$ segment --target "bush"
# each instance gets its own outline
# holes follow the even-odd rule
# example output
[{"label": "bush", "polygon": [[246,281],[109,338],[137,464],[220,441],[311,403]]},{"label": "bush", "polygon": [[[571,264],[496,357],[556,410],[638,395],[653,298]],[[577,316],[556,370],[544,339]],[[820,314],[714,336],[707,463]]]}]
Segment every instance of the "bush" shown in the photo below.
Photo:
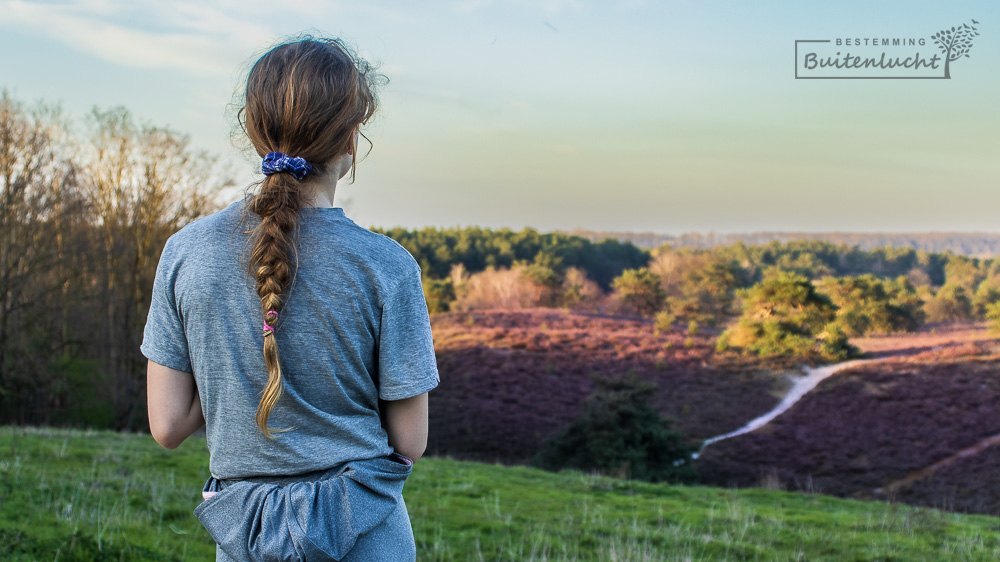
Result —
[{"label": "bush", "polygon": [[764,357],[788,357],[800,360],[839,360],[856,354],[857,350],[848,344],[845,331],[838,325],[830,325],[836,315],[837,308],[826,295],[819,293],[808,279],[799,275],[779,271],[749,289],[742,291],[744,312],[738,323],[724,331],[716,342],[716,350],[721,352],[733,347]]},{"label": "bush", "polygon": [[989,328],[992,333],[996,334],[1000,334],[1000,302],[995,302],[985,306],[985,317],[989,322]]},{"label": "bush", "polygon": [[454,284],[450,278],[441,280],[428,278],[424,278],[422,282],[424,295],[426,300],[429,314],[447,312],[455,298]]},{"label": "bush", "polygon": [[664,310],[657,313],[655,317],[655,325],[656,329],[664,333],[669,333],[673,328],[673,324],[677,318],[670,311]]},{"label": "bush", "polygon": [[837,322],[847,336],[858,336],[872,334],[884,334],[915,331],[924,320],[923,303],[907,278],[902,276],[894,280],[884,280],[870,274],[855,276],[826,278],[818,284],[819,290],[828,296],[837,307]]},{"label": "bush", "polygon": [[456,299],[453,310],[463,311],[487,309],[504,309],[511,310],[539,306],[544,290],[526,271],[528,266],[520,264],[507,268],[488,267],[483,271],[470,275],[457,292]]},{"label": "bush", "polygon": [[612,285],[616,293],[624,304],[635,309],[640,316],[653,316],[665,305],[666,293],[662,288],[659,278],[647,268],[643,267],[636,269],[627,269],[618,277],[613,280]]},{"label": "bush", "polygon": [[560,304],[573,310],[586,310],[593,309],[604,294],[598,284],[588,278],[584,270],[576,267],[567,267],[563,279],[560,297]]},{"label": "bush", "polygon": [[962,321],[970,320],[973,315],[973,305],[965,288],[959,285],[946,284],[939,289],[933,297],[926,302],[924,309],[926,313],[927,321],[934,323]]},{"label": "bush", "polygon": [[600,472],[630,478],[655,482],[694,482],[698,478],[690,458],[698,447],[685,445],[680,435],[670,430],[670,420],[664,420],[647,402],[657,386],[640,378],[634,369],[623,377],[594,377],[596,389],[586,401],[583,413],[562,432],[546,442],[545,447],[536,457],[535,465],[548,470],[568,468]]}]

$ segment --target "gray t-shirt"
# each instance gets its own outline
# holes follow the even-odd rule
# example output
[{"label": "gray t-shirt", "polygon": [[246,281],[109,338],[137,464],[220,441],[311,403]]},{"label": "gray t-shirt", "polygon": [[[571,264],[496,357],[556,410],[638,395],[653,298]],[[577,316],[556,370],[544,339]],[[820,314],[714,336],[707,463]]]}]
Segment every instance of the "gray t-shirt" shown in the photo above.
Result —
[{"label": "gray t-shirt", "polygon": [[268,475],[292,475],[326,469],[347,461],[388,456],[392,451],[380,421],[378,400],[397,400],[419,395],[436,387],[439,379],[428,312],[421,284],[421,268],[409,252],[391,238],[356,225],[340,208],[302,208],[297,243],[298,269],[275,327],[283,378],[283,392],[269,418],[269,428],[292,428],[269,440],[255,424],[255,412],[268,377],[263,357],[263,319],[255,282],[244,267],[248,250],[246,230],[260,221],[251,211],[241,225],[243,200],[189,224],[168,239],[158,266],[141,351],[151,361],[194,375],[203,407],[212,476],[223,479]]}]

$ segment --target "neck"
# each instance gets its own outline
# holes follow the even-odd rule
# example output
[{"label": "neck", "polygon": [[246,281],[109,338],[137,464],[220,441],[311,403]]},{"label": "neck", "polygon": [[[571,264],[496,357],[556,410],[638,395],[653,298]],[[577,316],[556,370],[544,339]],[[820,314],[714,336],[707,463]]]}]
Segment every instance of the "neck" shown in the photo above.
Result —
[{"label": "neck", "polygon": [[351,162],[351,153],[346,153],[337,159],[330,165],[326,174],[308,179],[306,184],[311,188],[312,192],[306,199],[303,206],[310,207],[333,207],[338,180],[345,177],[350,170]]},{"label": "neck", "polygon": [[334,207],[334,201],[336,186],[336,180],[330,185],[319,185],[317,184],[313,186],[314,191],[308,199],[303,206],[308,207],[326,208],[330,207]]}]

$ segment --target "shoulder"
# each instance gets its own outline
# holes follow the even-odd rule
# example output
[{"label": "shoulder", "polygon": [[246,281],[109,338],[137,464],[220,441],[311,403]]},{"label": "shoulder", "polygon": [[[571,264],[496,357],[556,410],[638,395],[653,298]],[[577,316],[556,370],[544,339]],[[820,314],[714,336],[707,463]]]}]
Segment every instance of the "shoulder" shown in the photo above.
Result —
[{"label": "shoulder", "polygon": [[160,267],[170,270],[179,268],[188,263],[215,263],[226,257],[222,252],[229,252],[233,246],[233,236],[242,232],[239,226],[243,218],[242,201],[237,201],[220,210],[193,220],[168,237],[162,249],[160,257]]},{"label": "shoulder", "polygon": [[196,218],[182,227],[167,239],[166,248],[176,250],[184,246],[201,246],[206,241],[206,237],[210,237],[220,233],[230,233],[236,228],[243,218],[243,201],[239,200],[224,208],[207,215]]},{"label": "shoulder", "polygon": [[368,256],[375,261],[387,271],[394,272],[400,276],[415,273],[419,278],[421,267],[410,251],[397,241],[389,236],[360,226],[350,220],[351,228],[363,242]]}]

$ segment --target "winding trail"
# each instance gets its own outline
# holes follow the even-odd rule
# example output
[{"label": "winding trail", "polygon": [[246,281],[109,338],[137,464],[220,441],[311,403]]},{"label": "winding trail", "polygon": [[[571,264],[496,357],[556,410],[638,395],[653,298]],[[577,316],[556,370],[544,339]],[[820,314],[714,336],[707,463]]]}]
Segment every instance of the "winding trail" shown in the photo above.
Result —
[{"label": "winding trail", "polygon": [[752,420],[737,430],[707,439],[702,444],[698,452],[693,454],[692,458],[696,459],[704,448],[714,443],[754,431],[764,426],[789,409],[810,391],[825,379],[842,370],[864,364],[886,360],[886,358],[877,358],[873,359],[857,359],[815,368],[804,367],[805,375],[795,379],[792,386],[778,405],[768,412]]}]

